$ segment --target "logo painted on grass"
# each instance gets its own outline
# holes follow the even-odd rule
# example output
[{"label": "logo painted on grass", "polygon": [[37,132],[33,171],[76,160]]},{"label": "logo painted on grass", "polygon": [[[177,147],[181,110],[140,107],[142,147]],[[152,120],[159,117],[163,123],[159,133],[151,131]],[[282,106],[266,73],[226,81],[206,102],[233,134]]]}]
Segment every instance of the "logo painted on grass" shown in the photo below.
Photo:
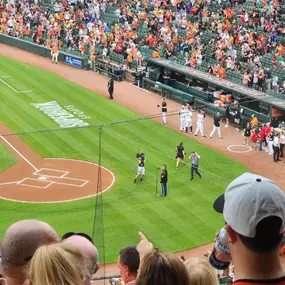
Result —
[{"label": "logo painted on grass", "polygon": [[[83,116],[83,114],[78,115],[79,118],[76,117],[77,113],[81,112],[73,106],[74,107],[73,109],[69,108],[67,108],[69,106],[65,107],[73,113],[70,113],[62,107],[55,101],[50,101],[52,102],[40,103],[31,103],[31,105],[45,113],[47,115],[57,123],[61,128],[78,127],[88,126],[90,124],[82,120]],[[84,115],[84,119],[87,119],[91,117],[89,117]]]}]

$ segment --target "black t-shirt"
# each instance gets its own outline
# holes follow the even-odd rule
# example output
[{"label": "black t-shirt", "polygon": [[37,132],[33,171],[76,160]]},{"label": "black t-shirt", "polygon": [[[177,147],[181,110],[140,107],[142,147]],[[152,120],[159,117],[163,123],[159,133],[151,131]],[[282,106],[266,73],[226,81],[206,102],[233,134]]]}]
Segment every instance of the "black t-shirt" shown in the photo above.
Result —
[{"label": "black t-shirt", "polygon": [[166,102],[162,102],[161,107],[162,105],[162,112],[167,112],[167,103]]},{"label": "black t-shirt", "polygon": [[138,161],[138,166],[140,167],[144,167],[145,163],[145,160],[143,158],[139,158]]},{"label": "black t-shirt", "polygon": [[184,147],[179,145],[178,147],[177,145],[177,157],[183,158],[184,154],[183,156]]},{"label": "black t-shirt", "polygon": [[214,118],[214,126],[219,127],[220,127],[220,123],[221,117],[217,115],[215,115]]},{"label": "black t-shirt", "polygon": [[245,128],[244,135],[244,136],[249,137],[250,137],[251,129],[249,128]]},{"label": "black t-shirt", "polygon": [[168,174],[167,170],[164,170],[163,172],[162,170],[160,182],[163,183],[167,183],[168,181]]}]

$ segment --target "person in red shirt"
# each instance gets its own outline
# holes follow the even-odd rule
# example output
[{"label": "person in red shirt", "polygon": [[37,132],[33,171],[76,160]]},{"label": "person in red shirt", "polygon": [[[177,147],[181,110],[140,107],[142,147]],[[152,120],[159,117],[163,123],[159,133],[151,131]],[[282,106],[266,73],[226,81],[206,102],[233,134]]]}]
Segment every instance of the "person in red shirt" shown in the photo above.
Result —
[{"label": "person in red shirt", "polygon": [[256,145],[258,140],[258,135],[256,131],[254,130],[251,131],[251,135],[252,149],[254,150],[256,149]]}]

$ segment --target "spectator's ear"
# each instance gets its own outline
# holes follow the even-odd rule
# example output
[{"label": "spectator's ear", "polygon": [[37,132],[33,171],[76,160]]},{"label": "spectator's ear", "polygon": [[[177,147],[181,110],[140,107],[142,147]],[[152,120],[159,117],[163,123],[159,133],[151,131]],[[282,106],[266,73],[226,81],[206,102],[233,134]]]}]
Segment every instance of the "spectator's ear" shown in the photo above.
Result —
[{"label": "spectator's ear", "polygon": [[229,243],[234,243],[236,242],[238,237],[237,238],[237,233],[228,225],[226,225],[226,228],[228,240]]},{"label": "spectator's ear", "polygon": [[100,263],[98,262],[97,261],[95,269],[94,274],[100,269]]}]

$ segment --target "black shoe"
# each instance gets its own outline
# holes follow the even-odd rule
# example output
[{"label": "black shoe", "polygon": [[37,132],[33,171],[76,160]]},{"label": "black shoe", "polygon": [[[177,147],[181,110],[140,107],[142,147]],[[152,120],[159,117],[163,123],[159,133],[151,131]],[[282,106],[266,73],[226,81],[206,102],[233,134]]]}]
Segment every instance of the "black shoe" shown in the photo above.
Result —
[{"label": "black shoe", "polygon": [[194,178],[190,178],[191,182]]},{"label": "black shoe", "polygon": [[134,179],[134,183],[136,183],[136,179]]},{"label": "black shoe", "polygon": [[195,137],[198,137],[198,135],[194,134]]},{"label": "black shoe", "polygon": [[209,137],[209,139],[212,139],[212,137]]},{"label": "black shoe", "polygon": [[141,178],[140,181],[143,182],[143,178]]},{"label": "black shoe", "polygon": [[279,161],[281,161],[281,159],[276,160]]}]

